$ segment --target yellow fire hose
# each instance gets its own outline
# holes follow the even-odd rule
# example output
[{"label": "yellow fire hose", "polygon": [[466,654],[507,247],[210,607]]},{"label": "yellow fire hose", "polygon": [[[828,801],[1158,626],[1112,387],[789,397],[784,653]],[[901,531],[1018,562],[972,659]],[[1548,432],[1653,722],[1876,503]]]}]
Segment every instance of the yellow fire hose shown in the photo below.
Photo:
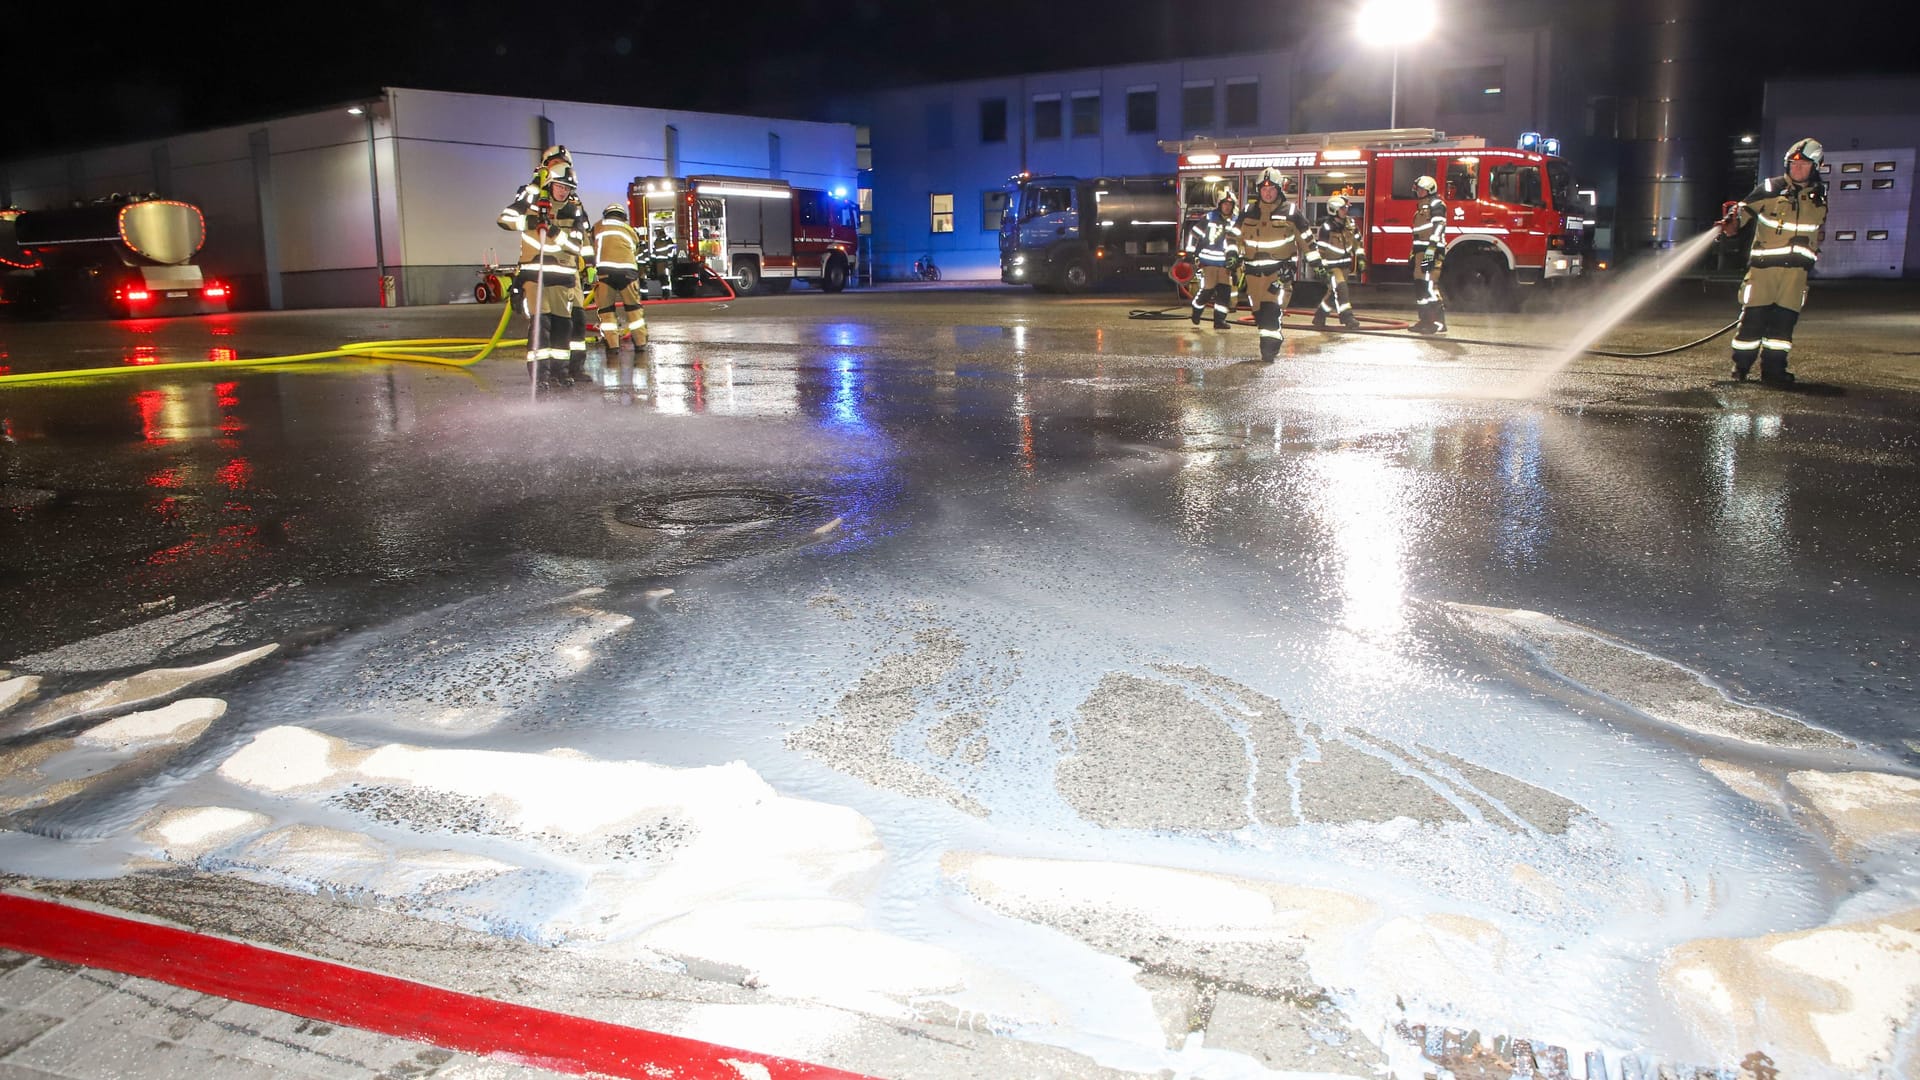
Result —
[{"label": "yellow fire hose", "polygon": [[[345,344],[329,350],[280,356],[214,361],[186,361],[0,375],[0,387],[23,384],[73,380],[120,375],[216,368],[221,369],[273,366],[340,357],[422,363],[466,368],[488,357],[497,347],[523,345],[525,339],[501,340],[513,311],[513,305],[503,305],[502,316],[491,338],[427,338],[374,341]],[[477,345],[479,349],[466,356],[436,355],[473,350]]]}]

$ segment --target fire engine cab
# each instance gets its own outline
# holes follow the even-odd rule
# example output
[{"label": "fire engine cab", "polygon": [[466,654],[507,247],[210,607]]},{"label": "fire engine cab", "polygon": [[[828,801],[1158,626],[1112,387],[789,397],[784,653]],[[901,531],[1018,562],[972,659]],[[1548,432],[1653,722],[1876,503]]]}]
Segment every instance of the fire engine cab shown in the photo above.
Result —
[{"label": "fire engine cab", "polygon": [[1450,300],[1465,306],[1506,307],[1515,300],[1515,287],[1576,278],[1584,273],[1591,221],[1578,201],[1572,168],[1562,158],[1521,149],[1489,147],[1477,136],[1450,137],[1433,129],[1393,129],[1223,140],[1162,141],[1161,148],[1178,155],[1182,222],[1191,222],[1214,208],[1221,187],[1230,186],[1244,208],[1254,197],[1259,173],[1272,166],[1292,178],[1294,196],[1308,222],[1319,223],[1328,197],[1345,194],[1365,238],[1369,280],[1409,280],[1416,178],[1434,176],[1448,211],[1443,288]]},{"label": "fire engine cab", "polygon": [[677,295],[697,295],[702,281],[714,277],[728,279],[740,293],[785,292],[794,280],[808,280],[829,293],[843,290],[856,267],[858,217],[852,203],[823,190],[793,187],[783,180],[744,177],[692,176],[683,178],[635,177],[628,188],[629,218],[643,240],[642,262],[653,276]]}]

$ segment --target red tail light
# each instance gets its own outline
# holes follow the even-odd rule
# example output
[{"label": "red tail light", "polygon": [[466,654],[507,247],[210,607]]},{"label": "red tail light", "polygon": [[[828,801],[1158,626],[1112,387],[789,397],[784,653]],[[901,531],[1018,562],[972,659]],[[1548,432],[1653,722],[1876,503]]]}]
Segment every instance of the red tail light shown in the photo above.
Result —
[{"label": "red tail light", "polygon": [[126,294],[126,299],[133,302],[144,301],[150,299],[150,293],[145,290],[129,290]]},{"label": "red tail light", "polygon": [[215,283],[206,287],[204,291],[204,296],[210,299],[225,298],[228,294],[228,290],[224,284],[219,283]]}]

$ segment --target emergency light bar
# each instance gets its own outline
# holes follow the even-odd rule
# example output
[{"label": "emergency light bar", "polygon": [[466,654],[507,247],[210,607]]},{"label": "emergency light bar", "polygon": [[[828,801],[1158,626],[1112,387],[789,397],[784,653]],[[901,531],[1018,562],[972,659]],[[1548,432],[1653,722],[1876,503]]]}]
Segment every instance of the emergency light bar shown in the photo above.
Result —
[{"label": "emergency light bar", "polygon": [[733,196],[775,199],[791,199],[790,189],[740,187],[720,185],[696,184],[693,189],[701,195],[724,196]]}]

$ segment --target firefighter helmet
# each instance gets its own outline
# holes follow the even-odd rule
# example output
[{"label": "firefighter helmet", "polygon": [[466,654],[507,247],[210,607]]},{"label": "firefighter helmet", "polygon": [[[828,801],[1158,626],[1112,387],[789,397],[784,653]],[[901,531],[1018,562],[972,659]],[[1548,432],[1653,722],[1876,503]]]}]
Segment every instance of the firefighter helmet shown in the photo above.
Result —
[{"label": "firefighter helmet", "polygon": [[602,218],[617,218],[623,221],[628,219],[628,210],[623,204],[615,203],[609,205],[602,210]]},{"label": "firefighter helmet", "polygon": [[1289,178],[1277,168],[1269,166],[1263,170],[1259,176],[1255,190],[1257,191],[1268,184],[1274,185],[1282,198],[1286,197],[1289,192]]},{"label": "firefighter helmet", "polygon": [[1223,204],[1230,203],[1238,206],[1238,198],[1231,185],[1224,185],[1217,191],[1215,202],[1216,209]]},{"label": "firefighter helmet", "polygon": [[1791,146],[1785,153],[1783,163],[1789,165],[1796,160],[1807,160],[1817,170],[1823,162],[1824,148],[1822,144],[1811,138],[1803,138]]},{"label": "firefighter helmet", "polygon": [[1349,202],[1347,196],[1336,194],[1327,198],[1326,209],[1328,213],[1338,216],[1343,216],[1348,212]]},{"label": "firefighter helmet", "polygon": [[547,182],[549,189],[555,185],[564,185],[571,189],[576,189],[577,186],[573,171],[570,165],[563,163],[550,167]]},{"label": "firefighter helmet", "polygon": [[551,165],[556,159],[565,163],[570,167],[572,163],[571,154],[567,147],[562,144],[556,144],[547,148],[542,155],[541,159],[542,165]]},{"label": "firefighter helmet", "polygon": [[1422,175],[1414,181],[1413,188],[1418,195],[1425,197],[1430,197],[1437,194],[1439,189],[1437,181],[1431,176]]}]

